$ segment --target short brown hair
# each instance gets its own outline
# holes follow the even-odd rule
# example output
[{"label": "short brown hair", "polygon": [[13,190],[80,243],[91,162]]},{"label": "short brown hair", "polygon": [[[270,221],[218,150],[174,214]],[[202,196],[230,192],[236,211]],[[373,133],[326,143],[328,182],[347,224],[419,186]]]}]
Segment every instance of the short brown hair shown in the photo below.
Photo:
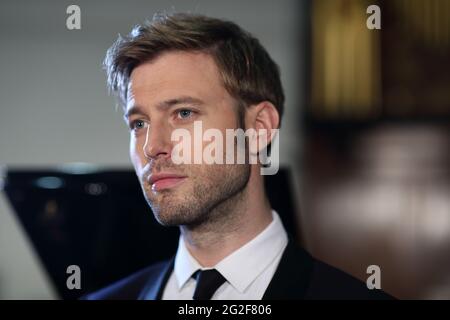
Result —
[{"label": "short brown hair", "polygon": [[179,14],[158,14],[150,21],[135,27],[129,35],[124,37],[120,36],[117,40],[108,50],[104,61],[109,89],[117,95],[125,107],[127,99],[127,92],[130,75],[134,68],[143,63],[150,61],[166,51],[202,51],[211,55],[218,67],[221,74],[224,86],[231,96],[235,98],[240,105],[250,105],[259,103],[263,101],[270,101],[276,107],[281,118],[283,112],[284,98],[283,88],[281,84],[279,68],[256,38],[232,22],[200,15],[177,13]]}]

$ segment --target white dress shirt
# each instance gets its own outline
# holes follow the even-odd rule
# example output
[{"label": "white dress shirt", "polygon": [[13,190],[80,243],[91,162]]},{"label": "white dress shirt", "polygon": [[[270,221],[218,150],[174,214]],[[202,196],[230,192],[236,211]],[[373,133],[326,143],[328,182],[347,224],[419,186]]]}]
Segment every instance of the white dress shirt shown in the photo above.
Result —
[{"label": "white dress shirt", "polygon": [[[218,288],[210,300],[261,300],[277,268],[288,241],[287,234],[277,213],[272,210],[272,222],[259,234],[249,242],[226,257],[213,267],[222,274],[226,280],[224,284]],[[212,268],[203,268],[192,256],[186,247],[182,236],[180,236],[178,249],[176,254],[173,272],[169,278],[163,293],[162,300],[191,300],[196,286],[196,280],[191,277],[198,269],[204,270]]]}]

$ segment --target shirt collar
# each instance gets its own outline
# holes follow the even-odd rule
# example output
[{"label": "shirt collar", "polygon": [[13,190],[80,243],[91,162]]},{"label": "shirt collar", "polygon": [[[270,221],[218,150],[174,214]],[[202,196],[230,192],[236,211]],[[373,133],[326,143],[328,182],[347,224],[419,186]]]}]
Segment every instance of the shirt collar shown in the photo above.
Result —
[{"label": "shirt collar", "polygon": [[[248,287],[273,261],[282,251],[285,247],[287,243],[287,234],[277,213],[272,209],[272,222],[259,234],[249,242],[220,261],[214,268],[218,270],[233,287],[242,294]],[[181,235],[175,260],[174,271],[179,289],[181,289],[191,277],[193,273],[199,269],[205,269],[191,255],[186,247]]]},{"label": "shirt collar", "polygon": [[178,286],[178,289],[181,289],[191,277],[198,269],[202,269],[201,265],[198,262],[195,258],[193,258],[186,247],[182,236],[180,235],[177,253],[175,259],[174,266],[174,270]]}]

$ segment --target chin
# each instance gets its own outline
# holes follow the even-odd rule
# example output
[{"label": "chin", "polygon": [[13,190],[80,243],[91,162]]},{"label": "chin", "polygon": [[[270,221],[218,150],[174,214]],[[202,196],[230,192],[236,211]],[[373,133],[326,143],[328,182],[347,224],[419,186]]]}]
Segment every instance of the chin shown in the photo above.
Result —
[{"label": "chin", "polygon": [[152,210],[156,219],[161,225],[166,226],[172,226],[191,225],[196,224],[201,221],[203,217],[198,210],[196,210],[195,206],[190,206],[183,198],[180,202],[170,201],[165,201],[156,205],[155,204],[151,205]]},{"label": "chin", "polygon": [[183,225],[190,224],[192,219],[189,219],[188,217],[180,215],[181,214],[166,212],[157,212],[159,213],[154,213],[155,217],[159,224],[166,227],[180,226]]}]

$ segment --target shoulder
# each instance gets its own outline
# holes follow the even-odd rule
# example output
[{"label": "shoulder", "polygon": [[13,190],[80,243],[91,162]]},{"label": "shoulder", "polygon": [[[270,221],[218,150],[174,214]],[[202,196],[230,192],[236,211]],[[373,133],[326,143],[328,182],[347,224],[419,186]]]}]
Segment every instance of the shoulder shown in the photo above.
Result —
[{"label": "shoulder", "polygon": [[143,289],[153,280],[158,279],[167,268],[171,261],[167,260],[152,265],[134,273],[131,275],[99,290],[81,297],[81,300],[134,300],[138,299]]},{"label": "shoulder", "polygon": [[362,300],[390,300],[394,298],[383,291],[379,289],[369,289],[366,284],[366,283],[337,268],[329,265],[314,258],[313,258],[313,264],[308,291],[306,298],[315,299]]},{"label": "shoulder", "polygon": [[307,299],[324,299],[343,300],[347,299],[356,300],[389,300],[394,298],[381,290],[368,288],[366,283],[339,269],[323,262],[315,258],[304,249],[296,245],[290,240],[283,257],[284,262],[284,266],[280,262],[280,267],[291,274],[291,280],[297,283],[297,289],[301,286],[302,298]]}]

